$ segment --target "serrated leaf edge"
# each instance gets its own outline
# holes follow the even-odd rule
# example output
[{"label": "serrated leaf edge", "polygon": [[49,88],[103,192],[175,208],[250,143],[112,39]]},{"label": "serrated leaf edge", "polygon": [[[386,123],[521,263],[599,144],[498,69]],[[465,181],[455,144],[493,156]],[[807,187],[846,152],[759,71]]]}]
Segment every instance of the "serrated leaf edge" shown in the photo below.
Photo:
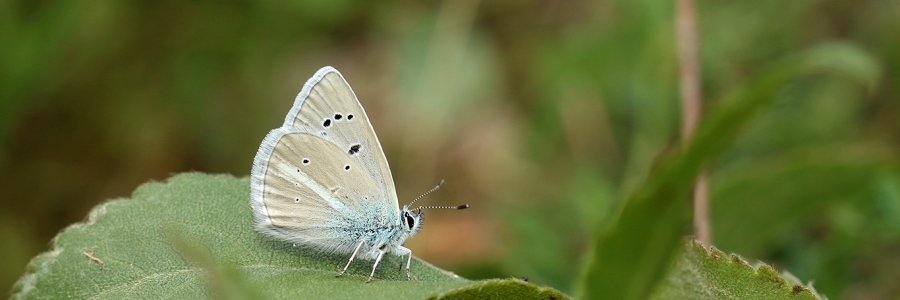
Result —
[{"label": "serrated leaf edge", "polygon": [[[486,287],[495,285],[497,286],[516,285],[533,290],[535,295],[546,294],[556,294],[562,297],[557,299],[569,299],[570,297],[555,289],[550,287],[541,287],[519,279],[513,278],[507,279],[491,279],[479,281],[475,284],[451,290],[443,293],[430,296],[426,299],[442,299],[456,295],[468,291],[480,291]],[[558,298],[550,298],[554,300]]]},{"label": "serrated leaf edge", "polygon": [[752,271],[752,276],[770,281],[775,283],[782,287],[791,286],[792,294],[797,295],[804,293],[808,293],[818,299],[828,299],[815,293],[813,288],[798,284],[792,286],[773,268],[764,262],[760,262],[757,268],[754,267],[737,254],[730,254],[729,256],[714,246],[705,247],[702,243],[695,239],[690,239],[688,247],[692,247],[702,249],[707,257],[719,261],[725,257],[729,257],[730,263],[741,265]]},{"label": "serrated leaf edge", "polygon": [[61,236],[69,231],[83,229],[96,223],[96,219],[106,214],[108,205],[120,199],[114,199],[100,204],[94,207],[89,213],[85,221],[72,224],[63,229],[55,236],[50,241],[51,249],[41,253],[30,260],[26,268],[26,273],[13,285],[12,294],[16,297],[26,297],[33,288],[34,290],[37,278],[49,269],[47,266],[55,261],[54,258],[58,257],[66,249],[59,246],[58,241]]}]

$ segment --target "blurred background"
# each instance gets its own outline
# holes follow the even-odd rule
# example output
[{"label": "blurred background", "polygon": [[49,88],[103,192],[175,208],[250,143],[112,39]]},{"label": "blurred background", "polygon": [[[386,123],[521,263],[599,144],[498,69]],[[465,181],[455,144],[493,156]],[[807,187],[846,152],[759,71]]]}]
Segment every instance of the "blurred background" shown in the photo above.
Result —
[{"label": "blurred background", "polygon": [[[662,152],[678,146],[680,111],[672,1],[579,0],[319,1],[243,0],[217,1],[46,1],[0,0],[0,247],[0,286],[7,288],[25,271],[29,258],[49,248],[50,240],[70,223],[82,221],[93,206],[109,199],[126,198],[141,184],[189,171],[248,176],[255,152],[266,132],[280,125],[302,85],[321,66],[332,65],[342,72],[362,102],[385,149],[403,205],[445,178],[444,188],[422,200],[431,205],[471,204],[472,209],[461,211],[429,211],[423,231],[406,244],[421,258],[471,279],[523,277],[571,293],[591,234],[605,222],[654,167]],[[900,0],[804,0],[698,1],[701,70],[705,109],[710,109],[770,63],[818,45],[842,41],[861,48],[882,65],[882,79],[875,90],[864,90],[839,78],[821,77],[796,82],[781,92],[775,106],[763,114],[722,157],[710,165],[714,246],[789,271],[833,299],[898,299],[900,287],[900,176],[896,160],[900,145]]]}]

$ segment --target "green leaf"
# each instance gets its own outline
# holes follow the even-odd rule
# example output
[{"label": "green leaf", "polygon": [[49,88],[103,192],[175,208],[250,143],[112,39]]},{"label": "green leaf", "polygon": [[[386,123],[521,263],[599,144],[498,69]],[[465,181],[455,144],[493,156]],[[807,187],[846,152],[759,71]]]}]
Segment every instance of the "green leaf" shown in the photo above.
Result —
[{"label": "green leaf", "polygon": [[540,288],[534,285],[518,279],[508,279],[502,280],[497,279],[483,281],[479,284],[458,289],[438,296],[431,297],[428,299],[530,299],[568,299],[568,297],[556,290],[551,288]]},{"label": "green leaf", "polygon": [[663,277],[672,260],[682,245],[681,238],[687,233],[690,226],[691,202],[688,197],[699,172],[705,163],[723,153],[747,124],[757,115],[775,101],[778,92],[786,85],[799,77],[826,71],[837,73],[857,82],[868,88],[875,86],[879,77],[880,71],[869,55],[852,46],[840,44],[830,44],[814,48],[810,51],[777,63],[740,89],[724,102],[724,106],[712,111],[702,123],[689,145],[661,167],[625,204],[615,223],[598,231],[592,252],[588,254],[588,263],[580,283],[580,292],[585,298],[636,299],[645,299]]},{"label": "green leaf", "polygon": [[768,265],[762,264],[755,268],[736,255],[727,255],[713,247],[709,251],[696,240],[686,241],[685,248],[675,266],[653,293],[652,299],[696,299],[700,300],[711,299],[764,299],[769,300],[790,299],[794,300],[805,299],[821,299],[811,287],[807,287],[797,283],[790,283],[777,273]]},{"label": "green leaf", "polygon": [[[72,225],[54,238],[51,250],[36,257],[30,262],[28,271],[15,285],[13,298],[32,299],[92,298],[97,299],[157,298],[195,299],[200,298],[285,298],[321,299],[344,298],[377,299],[417,299],[474,292],[486,298],[525,294],[538,298],[551,294],[557,298],[566,298],[560,292],[543,290],[533,285],[513,280],[481,282],[466,280],[416,259],[411,266],[413,280],[407,282],[405,272],[397,271],[404,262],[397,256],[386,256],[376,272],[374,282],[365,283],[373,261],[356,260],[342,278],[334,276],[348,259],[346,255],[328,255],[309,249],[269,239],[253,230],[251,211],[248,203],[249,181],[225,175],[210,175],[188,173],[172,177],[165,183],[148,183],[137,189],[131,199],[110,201],[93,208],[86,222]],[[482,293],[477,288],[484,285],[492,287]]]}]

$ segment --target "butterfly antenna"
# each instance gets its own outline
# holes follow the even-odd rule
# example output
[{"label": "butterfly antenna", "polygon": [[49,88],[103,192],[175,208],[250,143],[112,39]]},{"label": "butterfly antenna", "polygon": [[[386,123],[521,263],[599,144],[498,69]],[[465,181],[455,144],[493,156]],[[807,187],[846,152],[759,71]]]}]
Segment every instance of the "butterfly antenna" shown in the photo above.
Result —
[{"label": "butterfly antenna", "polygon": [[415,209],[420,214],[422,209],[455,209],[460,210],[464,209],[469,208],[469,207],[468,203],[463,205],[455,206],[421,206]]},{"label": "butterfly antenna", "polygon": [[412,205],[412,204],[429,194],[435,191],[441,187],[444,182],[444,180],[442,179],[439,184],[430,190],[421,195],[416,198],[411,202],[406,206],[408,206]]},{"label": "butterfly antenna", "polygon": [[[436,208],[445,209],[455,209],[459,210],[469,208],[468,203],[463,205],[455,206],[421,206],[413,210],[419,211],[416,213],[421,213],[421,209],[432,209]],[[419,196],[412,201],[407,207],[429,194],[437,190],[441,187],[444,182],[443,178],[439,184],[430,190]]]}]

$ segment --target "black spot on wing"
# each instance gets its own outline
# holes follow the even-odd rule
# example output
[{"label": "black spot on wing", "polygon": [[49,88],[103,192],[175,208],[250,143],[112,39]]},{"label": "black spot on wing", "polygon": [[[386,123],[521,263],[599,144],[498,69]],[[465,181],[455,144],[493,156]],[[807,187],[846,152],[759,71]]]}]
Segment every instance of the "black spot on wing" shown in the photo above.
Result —
[{"label": "black spot on wing", "polygon": [[359,144],[352,144],[348,151],[348,154],[353,155],[359,152],[361,147],[361,145]]}]

